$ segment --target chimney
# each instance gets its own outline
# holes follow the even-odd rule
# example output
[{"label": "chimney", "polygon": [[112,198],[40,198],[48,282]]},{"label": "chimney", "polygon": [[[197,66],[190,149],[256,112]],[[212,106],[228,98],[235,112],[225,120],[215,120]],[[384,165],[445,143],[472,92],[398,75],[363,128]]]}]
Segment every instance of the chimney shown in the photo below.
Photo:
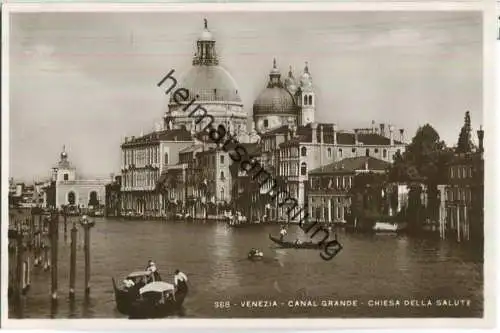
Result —
[{"label": "chimney", "polygon": [[385,131],[385,124],[380,124],[380,135],[384,137],[386,136]]},{"label": "chimney", "polygon": [[355,145],[358,145],[359,144],[358,137],[358,129],[355,129],[354,131]]},{"label": "chimney", "polygon": [[393,146],[394,144],[394,127],[391,125],[389,125],[389,133],[390,145]]},{"label": "chimney", "polygon": [[482,153],[484,152],[483,140],[484,138],[484,129],[483,131],[482,126],[480,126],[480,128],[477,132],[479,144],[479,152]]},{"label": "chimney", "polygon": [[128,138],[126,135],[124,141],[126,143],[128,142]]},{"label": "chimney", "polygon": [[337,143],[337,125],[335,124],[332,125],[333,135],[333,144],[336,145]]},{"label": "chimney", "polygon": [[402,129],[399,129],[400,134],[400,138],[399,141],[403,143],[404,141],[404,129],[400,128]]},{"label": "chimney", "polygon": [[375,133],[376,129],[375,122],[375,120],[372,120],[372,126],[371,130],[372,128],[372,133]]},{"label": "chimney", "polygon": [[324,136],[323,129],[323,125],[318,126],[320,127],[320,143],[324,143]]},{"label": "chimney", "polygon": [[312,135],[311,133],[312,137],[312,143],[317,143],[317,128],[318,124],[316,123],[311,123]]}]

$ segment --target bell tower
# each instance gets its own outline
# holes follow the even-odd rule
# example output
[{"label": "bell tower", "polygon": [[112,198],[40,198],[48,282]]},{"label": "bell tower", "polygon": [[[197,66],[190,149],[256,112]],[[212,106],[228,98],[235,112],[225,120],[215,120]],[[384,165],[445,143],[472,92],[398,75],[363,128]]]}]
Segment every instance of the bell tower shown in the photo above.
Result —
[{"label": "bell tower", "polygon": [[62,151],[60,155],[60,159],[56,167],[54,168],[56,177],[55,177],[57,182],[69,181],[73,181],[76,180],[76,170],[70,163],[68,159],[68,155],[66,151],[65,152],[65,147],[64,145]]},{"label": "bell tower", "polygon": [[300,125],[304,126],[314,122],[315,108],[315,95],[312,83],[312,77],[309,72],[308,64],[306,61],[304,71],[300,78],[300,84],[299,88],[297,92],[297,103],[300,109],[300,118],[299,116]]}]

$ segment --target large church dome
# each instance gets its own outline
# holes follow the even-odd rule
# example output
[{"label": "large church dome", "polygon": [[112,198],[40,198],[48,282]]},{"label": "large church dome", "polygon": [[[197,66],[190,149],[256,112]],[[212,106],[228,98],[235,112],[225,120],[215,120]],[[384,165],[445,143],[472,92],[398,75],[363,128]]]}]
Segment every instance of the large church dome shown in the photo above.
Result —
[{"label": "large church dome", "polygon": [[[212,65],[210,66],[193,66],[179,82],[179,87],[186,88],[189,92],[189,100],[196,98],[196,100],[201,102],[222,101],[240,103],[242,102],[241,98],[239,94],[237,84],[230,74],[223,67],[216,65]],[[174,102],[172,95],[170,102]]]},{"label": "large church dome", "polygon": [[274,114],[291,115],[296,115],[298,111],[294,98],[288,90],[283,85],[280,79],[280,74],[276,66],[276,62],[274,60],[273,68],[270,73],[270,79],[267,88],[262,91],[254,102],[253,111],[254,116]]},{"label": "large church dome", "polygon": [[[193,59],[193,67],[180,79],[178,87],[187,89],[189,93],[188,101],[194,98],[200,102],[212,102],[217,101],[230,102],[241,104],[242,101],[239,95],[237,84],[228,71],[220,66],[215,47],[215,40],[212,34],[208,29],[208,24],[206,18],[204,21],[204,29],[197,41],[197,51]],[[172,95],[170,99],[170,104],[175,103]]]}]

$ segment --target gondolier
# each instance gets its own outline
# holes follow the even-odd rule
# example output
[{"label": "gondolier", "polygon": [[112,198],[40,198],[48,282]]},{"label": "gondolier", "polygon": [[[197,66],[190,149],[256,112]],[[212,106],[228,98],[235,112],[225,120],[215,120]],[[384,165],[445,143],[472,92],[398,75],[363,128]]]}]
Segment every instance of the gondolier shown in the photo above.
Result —
[{"label": "gondolier", "polygon": [[283,241],[283,238],[286,236],[287,232],[285,225],[284,227],[283,225],[280,231],[280,240]]},{"label": "gondolier", "polygon": [[177,292],[180,292],[187,293],[188,289],[187,281],[188,279],[186,275],[184,273],[177,269],[175,272],[174,279],[174,284],[177,289]]}]

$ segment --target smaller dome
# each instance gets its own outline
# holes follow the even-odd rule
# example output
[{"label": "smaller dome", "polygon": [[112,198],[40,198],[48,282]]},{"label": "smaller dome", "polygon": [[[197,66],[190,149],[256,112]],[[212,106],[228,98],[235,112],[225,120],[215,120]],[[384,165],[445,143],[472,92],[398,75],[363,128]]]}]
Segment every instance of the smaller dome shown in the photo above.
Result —
[{"label": "smaller dome", "polygon": [[297,83],[293,75],[291,66],[287,77],[284,82],[287,89],[287,90],[293,94],[297,91]]},{"label": "smaller dome", "polygon": [[308,87],[312,85],[312,78],[309,72],[308,64],[306,61],[306,63],[303,74],[301,75],[300,80],[300,85],[303,87]]},{"label": "smaller dome", "polygon": [[253,107],[253,115],[266,114],[287,114],[296,115],[298,111],[293,97],[286,89],[278,87],[274,87],[270,88],[266,88],[264,91],[263,90],[255,101]]},{"label": "smaller dome", "polygon": [[60,155],[61,159],[65,159],[69,156],[68,155],[65,150],[65,146],[63,146],[63,149]]}]

